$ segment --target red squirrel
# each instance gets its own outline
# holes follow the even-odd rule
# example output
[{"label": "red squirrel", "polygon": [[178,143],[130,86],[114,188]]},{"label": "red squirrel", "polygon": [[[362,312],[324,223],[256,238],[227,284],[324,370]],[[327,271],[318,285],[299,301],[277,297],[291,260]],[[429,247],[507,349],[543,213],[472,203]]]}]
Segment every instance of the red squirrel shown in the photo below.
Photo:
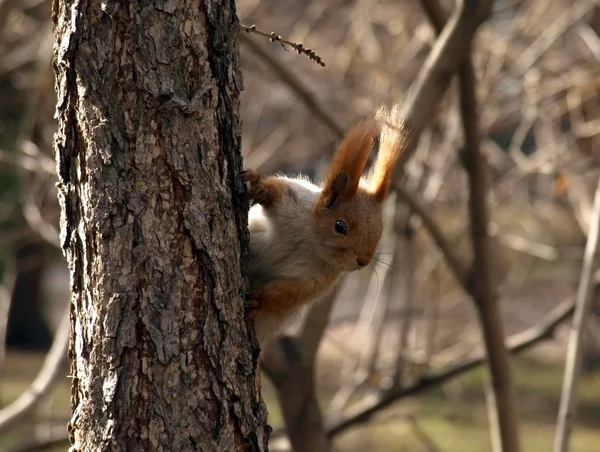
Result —
[{"label": "red squirrel", "polygon": [[[291,178],[282,175],[263,177],[255,170],[248,170],[243,173],[244,180],[249,183],[249,197],[254,203],[249,212],[250,250],[248,273],[251,292],[246,296],[245,319],[254,319],[254,327],[260,347],[264,350],[304,305],[324,298],[346,273],[363,268],[372,261],[382,233],[382,205],[388,193],[392,171],[405,142],[399,109],[380,107],[372,119],[360,121],[349,130],[332,160],[325,182],[319,187],[306,178]],[[379,135],[379,151],[370,176],[362,177],[374,140]]]}]

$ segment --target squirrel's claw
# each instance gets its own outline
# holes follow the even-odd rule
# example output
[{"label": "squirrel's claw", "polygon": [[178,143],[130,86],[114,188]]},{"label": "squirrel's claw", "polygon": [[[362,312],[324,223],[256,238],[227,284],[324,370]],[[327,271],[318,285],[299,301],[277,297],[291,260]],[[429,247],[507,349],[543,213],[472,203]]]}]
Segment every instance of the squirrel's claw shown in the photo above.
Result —
[{"label": "squirrel's claw", "polygon": [[255,184],[259,182],[261,178],[261,177],[260,173],[256,170],[255,169],[252,169],[248,170],[242,171],[241,175],[244,182],[250,182],[251,184]]},{"label": "squirrel's claw", "polygon": [[280,192],[282,188],[275,184],[267,178],[264,182],[260,174],[257,170],[252,169],[241,172],[242,179],[250,184],[248,191],[249,199],[256,203],[267,207],[274,203],[281,196]]},{"label": "squirrel's claw", "polygon": [[253,319],[259,313],[260,309],[260,303],[258,294],[255,292],[251,292],[253,293],[248,294],[244,303],[244,319],[247,320]]},{"label": "squirrel's claw", "polygon": [[241,174],[244,182],[250,183],[250,188],[249,186],[248,193],[249,199],[255,202],[260,204],[265,197],[265,192],[264,188],[260,182],[261,180],[261,175],[257,170],[251,169],[242,172]]}]

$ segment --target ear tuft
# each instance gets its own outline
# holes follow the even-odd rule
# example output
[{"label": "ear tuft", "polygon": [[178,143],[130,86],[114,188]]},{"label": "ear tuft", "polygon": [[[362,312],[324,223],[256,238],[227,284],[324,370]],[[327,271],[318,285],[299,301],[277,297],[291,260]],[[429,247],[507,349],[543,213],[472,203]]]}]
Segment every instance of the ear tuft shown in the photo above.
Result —
[{"label": "ear tuft", "polygon": [[395,105],[390,109],[383,106],[378,109],[375,116],[376,120],[380,123],[381,131],[379,138],[379,152],[370,177],[370,190],[374,195],[378,202],[383,202],[388,193],[392,175],[394,168],[400,154],[405,148],[407,131],[398,105]]},{"label": "ear tuft", "polygon": [[328,175],[323,187],[319,204],[324,207],[331,208],[338,202],[343,202],[353,197],[357,192],[361,177],[373,144],[374,139],[378,131],[377,123],[372,120],[363,120],[355,125],[349,130],[340,147],[332,159]]}]

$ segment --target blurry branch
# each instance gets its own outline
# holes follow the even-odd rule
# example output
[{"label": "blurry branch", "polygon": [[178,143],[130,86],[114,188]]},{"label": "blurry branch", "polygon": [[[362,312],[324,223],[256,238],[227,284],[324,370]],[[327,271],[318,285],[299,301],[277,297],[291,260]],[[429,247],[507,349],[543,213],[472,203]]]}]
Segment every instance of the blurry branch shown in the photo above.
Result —
[{"label": "blurry branch", "polygon": [[262,362],[262,368],[271,380],[277,392],[288,436],[294,452],[328,452],[330,448],[329,441],[323,428],[323,420],[316,394],[315,367],[316,354],[323,334],[328,323],[329,317],[338,289],[336,288],[322,302],[314,304],[310,309],[305,318],[299,333],[294,337],[288,336],[281,338],[268,349],[264,351],[264,358]]},{"label": "blurry branch", "polygon": [[[495,405],[495,416],[490,416],[491,431],[498,434],[500,438],[492,438],[492,442],[499,444],[501,451],[516,452],[521,451],[517,417],[515,396],[508,353],[503,342],[505,336],[503,322],[498,306],[498,283],[494,281],[492,265],[495,260],[488,231],[489,215],[487,203],[486,170],[485,160],[480,149],[481,140],[479,131],[476,92],[476,78],[470,56],[462,62],[459,72],[460,96],[460,108],[462,117],[465,144],[464,155],[464,165],[468,176],[469,194],[469,211],[474,258],[470,291],[480,318],[482,332],[488,357],[489,371],[494,396],[487,399]],[[493,420],[497,422],[495,426]]]},{"label": "blurry branch", "polygon": [[575,418],[578,393],[579,377],[581,372],[583,351],[584,335],[586,327],[586,320],[589,316],[592,303],[594,256],[597,250],[600,232],[600,181],[599,179],[594,200],[594,205],[590,221],[589,233],[584,254],[582,269],[576,299],[575,313],[569,339],[567,352],[565,372],[561,397],[554,448],[554,452],[567,452],[569,448],[569,441]]},{"label": "blurry branch", "polygon": [[283,48],[283,49],[287,51],[286,45],[288,45],[294,49],[298,54],[305,54],[310,60],[314,61],[321,66],[324,67],[326,66],[322,60],[314,51],[309,48],[305,48],[302,44],[296,43],[285,39],[280,36],[275,34],[274,32],[268,33],[263,32],[257,29],[256,26],[257,25],[247,26],[240,24],[240,28],[247,33],[253,33],[261,36],[266,37],[272,42],[279,42]]},{"label": "blurry branch", "polygon": [[50,244],[58,248],[60,247],[60,233],[56,227],[44,219],[40,207],[36,202],[34,194],[30,192],[27,192],[22,196],[23,200],[23,216],[32,230],[38,233],[40,237]]},{"label": "blurry branch", "polygon": [[598,0],[580,0],[570,7],[566,8],[566,14],[559,15],[555,21],[544,29],[544,33],[540,34],[536,40],[522,53],[515,63],[517,71],[514,75],[517,77],[523,76],[556,41],[580,19],[594,8],[598,6]]},{"label": "blurry branch", "polygon": [[[480,351],[477,355],[458,364],[452,365],[437,371],[430,372],[411,385],[403,388],[396,388],[384,395],[377,401],[369,403],[354,410],[344,419],[330,423],[327,433],[330,437],[335,437],[354,425],[368,421],[374,415],[402,398],[416,395],[428,389],[436,387],[443,383],[478,367],[486,362],[486,354]],[[526,330],[510,337],[507,341],[506,346],[511,353],[519,353],[529,349],[538,343],[552,338],[556,328],[564,322],[573,312],[575,304],[574,300],[565,300],[537,324]]]},{"label": "blurry branch", "polygon": [[489,222],[488,232],[491,237],[495,237],[498,241],[507,247],[519,252],[531,255],[532,256],[549,261],[556,261],[559,257],[559,252],[557,248],[543,243],[534,241],[518,235],[500,232],[500,230],[497,224]]},{"label": "blurry branch", "polygon": [[44,435],[44,439],[38,438],[31,439],[13,448],[8,452],[41,452],[50,450],[50,448],[64,445],[68,447],[69,435],[65,428],[64,431],[57,431]]},{"label": "blurry branch", "polygon": [[281,62],[275,57],[265,50],[263,46],[254,41],[244,34],[240,34],[240,41],[249,47],[251,51],[257,55],[263,62],[267,64],[282,81],[290,87],[290,88],[312,113],[340,138],[343,137],[346,127],[340,123],[333,113],[327,110],[316,98],[309,89],[302,81]]},{"label": "blurry branch", "polygon": [[322,302],[317,304],[310,309],[304,322],[301,330],[298,336],[302,342],[307,358],[314,360],[316,356],[320,342],[329,322],[329,318],[335,298],[335,292]]},{"label": "blurry branch", "polygon": [[422,428],[420,424],[414,416],[409,416],[408,419],[410,423],[411,429],[414,435],[420,442],[424,448],[428,452],[441,452],[441,450],[431,436]]},{"label": "blurry branch", "polygon": [[394,185],[394,189],[399,195],[409,206],[413,212],[421,218],[424,226],[435,242],[443,254],[458,283],[468,292],[468,279],[467,264],[463,262],[455,251],[454,247],[446,237],[431,214],[427,209],[419,200],[406,190],[402,184],[397,181]]},{"label": "blurry branch", "polygon": [[22,168],[29,171],[40,171],[55,175],[56,173],[56,164],[46,156],[40,153],[41,154],[35,156],[26,154],[20,155],[14,155],[14,153],[0,149],[0,162],[12,163],[18,165]]},{"label": "blurry branch", "polygon": [[33,382],[27,390],[14,402],[0,410],[0,435],[4,434],[11,427],[29,414],[49,395],[50,391],[61,375],[61,372],[67,360],[67,351],[69,342],[70,328],[70,309],[67,307],[56,332],[52,346],[46,357],[42,368]]},{"label": "blurry branch", "polygon": [[[403,275],[403,296],[397,297],[400,302],[400,307],[406,311],[400,322],[400,333],[398,339],[398,349],[396,353],[392,384],[399,386],[403,383],[402,379],[405,374],[408,363],[405,351],[409,349],[409,334],[414,325],[416,311],[414,307],[415,299],[416,275],[416,265],[415,223],[412,211],[409,206],[407,217],[401,220],[399,213],[401,196],[396,196],[397,210],[393,223],[395,242],[394,254],[390,265],[391,269],[391,276],[386,288],[386,295],[389,299],[393,298],[395,290],[395,276],[399,276],[401,271]],[[397,251],[403,246],[404,260],[404,266],[401,265],[401,256]],[[433,344],[433,334],[428,343]],[[430,358],[426,352],[426,361]]]},{"label": "blurry branch", "polygon": [[[382,322],[384,321],[389,302],[389,298],[384,294],[385,288],[389,283],[393,268],[389,266],[382,267],[383,275],[379,275],[374,266],[372,269],[363,303],[358,319],[355,324],[348,340],[351,349],[357,348],[361,351],[357,355],[351,354],[346,354],[341,367],[341,378],[344,382],[332,398],[329,408],[330,413],[340,413],[357,390],[367,384],[372,373],[370,368],[368,355],[372,353],[375,360],[379,341],[376,336],[383,328]],[[379,280],[383,279],[382,285]]]},{"label": "blurry branch", "polygon": [[457,0],[452,16],[441,27],[443,10],[435,0],[423,0],[422,4],[430,19],[435,16],[434,26],[441,31],[425,61],[403,104],[403,116],[409,131],[405,151],[400,155],[397,171],[399,171],[415,149],[421,132],[434,116],[439,104],[453,76],[462,60],[467,56],[470,49],[470,44],[478,27],[487,17],[491,9],[492,0]]},{"label": "blurry branch", "polygon": [[[520,451],[520,442],[516,412],[514,391],[508,356],[504,343],[504,328],[497,304],[497,285],[492,276],[492,252],[488,230],[488,215],[485,164],[480,148],[481,140],[478,123],[476,92],[477,82],[471,60],[471,38],[464,42],[463,58],[459,59],[460,106],[465,144],[464,161],[469,181],[469,207],[474,260],[468,279],[460,278],[459,280],[471,295],[475,303],[479,315],[489,363],[491,383],[494,393],[490,399],[495,403],[495,416],[490,416],[490,422],[496,421],[498,425],[492,425],[491,431],[498,434],[500,438],[492,438],[492,443],[500,444],[501,450],[515,452]],[[422,0],[422,5],[432,24],[442,38],[451,25],[442,28],[445,21],[445,12],[437,0]],[[484,21],[491,9],[491,2],[484,0],[480,6],[481,14],[480,21]],[[462,13],[468,15],[470,9],[463,0]],[[449,260],[451,267],[456,274],[455,264]]]},{"label": "blurry branch", "polygon": [[447,21],[447,14],[441,5],[437,0],[421,0],[421,5],[428,19],[432,25],[437,34],[440,34]]},{"label": "blurry branch", "polygon": [[[2,286],[0,284],[0,379],[3,375],[6,352],[6,339],[9,314],[16,275],[13,263],[11,259],[5,258],[3,264]],[[0,396],[0,406],[2,405]]]},{"label": "blurry branch", "polygon": [[1,38],[8,18],[12,8],[15,0],[0,0],[0,36]]}]

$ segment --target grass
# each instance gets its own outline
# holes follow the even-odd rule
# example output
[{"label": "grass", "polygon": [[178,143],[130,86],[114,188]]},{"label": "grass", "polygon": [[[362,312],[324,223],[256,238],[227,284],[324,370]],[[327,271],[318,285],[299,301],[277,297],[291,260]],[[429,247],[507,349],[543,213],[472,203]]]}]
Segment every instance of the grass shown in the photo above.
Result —
[{"label": "grass", "polygon": [[[457,379],[462,391],[462,396],[450,401],[439,387],[417,398],[407,398],[399,401],[369,424],[352,429],[336,438],[337,449],[349,452],[360,451],[400,451],[415,452],[433,450],[424,447],[422,436],[435,445],[437,450],[445,452],[486,452],[491,450],[483,387],[486,370],[479,368]],[[547,452],[552,450],[556,418],[562,382],[562,365],[540,363],[531,358],[520,357],[514,360],[514,375],[523,446],[525,452]],[[572,436],[572,452],[596,452],[600,441],[600,386],[600,372],[582,376],[580,388],[579,409],[577,416],[577,423]],[[271,387],[263,381],[263,394],[269,407],[269,423],[275,426],[281,424],[280,412]],[[329,400],[332,395],[324,393],[321,400]],[[327,384],[320,387],[333,387]],[[415,427],[411,418],[417,422]]]},{"label": "grass", "polygon": [[[449,401],[440,387],[417,398],[408,398],[401,400],[383,412],[371,423],[353,428],[336,438],[337,450],[351,452],[366,451],[396,451],[417,452],[437,449],[427,449],[422,441],[430,441],[441,452],[486,452],[491,450],[482,388],[485,376],[484,369],[477,369],[457,379],[463,393]],[[547,452],[551,450],[562,379],[562,366],[556,364],[540,363],[529,357],[521,357],[514,360],[514,374],[524,451],[529,452]],[[572,452],[596,452],[600,439],[600,373],[582,376],[577,422],[572,439]],[[43,357],[35,354],[18,354],[12,353],[8,355],[5,373],[0,385],[0,389],[4,403],[15,399],[34,377],[41,365]],[[43,407],[43,414],[68,419],[69,382],[65,377]],[[281,425],[281,416],[273,389],[263,376],[263,395],[269,407],[269,423],[274,426]],[[24,424],[9,435],[0,439],[0,450],[7,450],[31,435],[31,424]],[[319,385],[320,396],[325,402],[333,396],[334,382],[328,381]],[[47,450],[56,451],[66,450],[63,446]]]}]

